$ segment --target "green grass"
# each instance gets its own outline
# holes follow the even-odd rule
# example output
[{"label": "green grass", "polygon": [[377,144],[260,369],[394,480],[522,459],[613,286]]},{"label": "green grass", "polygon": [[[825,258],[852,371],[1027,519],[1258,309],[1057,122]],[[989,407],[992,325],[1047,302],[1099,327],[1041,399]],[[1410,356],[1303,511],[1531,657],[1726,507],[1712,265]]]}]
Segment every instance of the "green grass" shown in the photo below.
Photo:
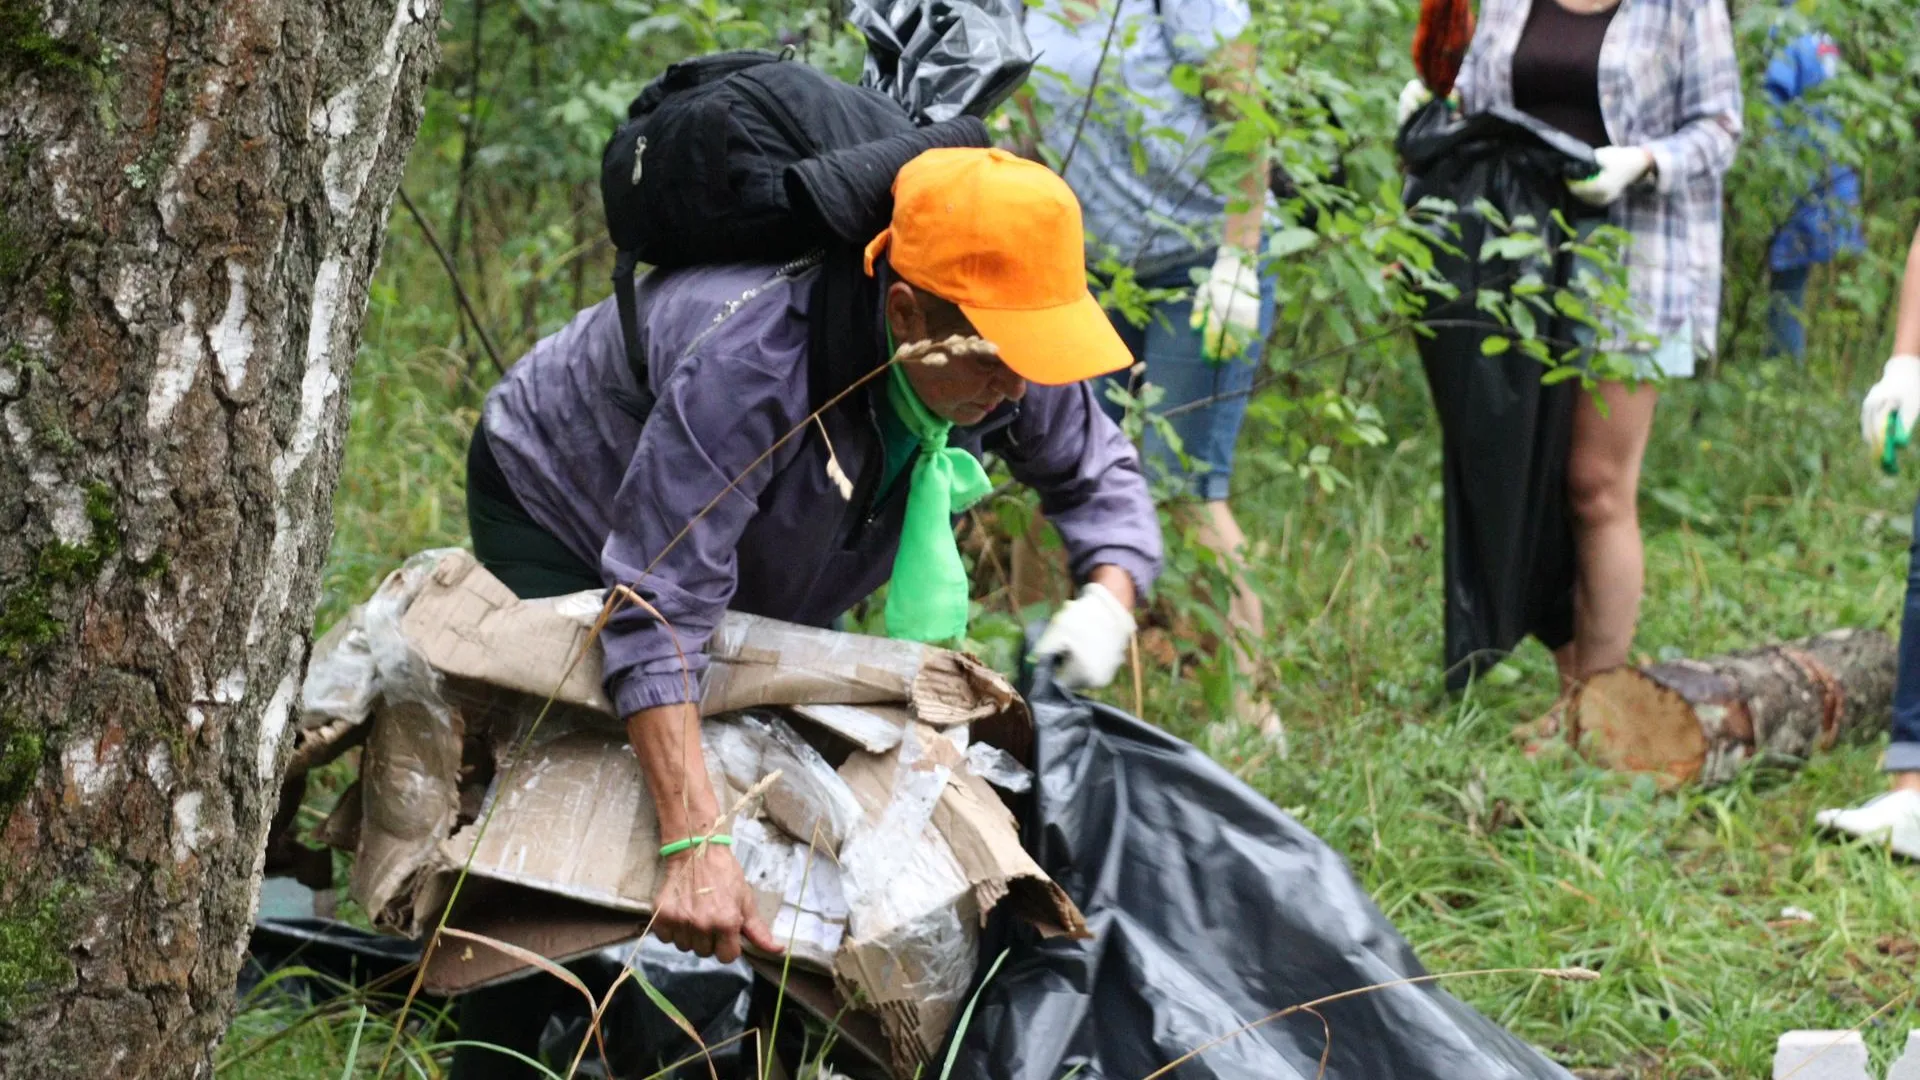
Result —
[{"label": "green grass", "polygon": [[[1567,756],[1523,757],[1506,733],[1548,706],[1554,687],[1550,657],[1533,645],[1462,698],[1440,689],[1442,534],[1437,436],[1412,362],[1364,372],[1391,437],[1385,448],[1337,448],[1333,461],[1353,483],[1327,494],[1286,469],[1259,401],[1244,436],[1236,508],[1262,553],[1256,571],[1274,634],[1260,652],[1292,734],[1293,756],[1283,762],[1247,744],[1205,744],[1207,681],[1197,670],[1148,669],[1147,717],[1201,742],[1338,849],[1433,971],[1584,964],[1604,976],[1590,985],[1504,977],[1453,983],[1451,990],[1566,1063],[1648,1080],[1767,1077],[1775,1037],[1791,1027],[1851,1027],[1910,989],[1920,949],[1920,871],[1868,849],[1820,841],[1808,828],[1815,809],[1855,802],[1879,790],[1879,743],[1827,753],[1798,774],[1753,773],[1723,791],[1658,795],[1647,782],[1603,773]],[[1854,410],[1881,357],[1876,343],[1825,356],[1821,345],[1862,336],[1836,314],[1815,334],[1816,357],[1807,371],[1757,361],[1737,342],[1717,377],[1672,387],[1660,409],[1642,497],[1650,579],[1637,648],[1644,658],[1702,655],[1848,625],[1897,629],[1918,460],[1899,478],[1882,478],[1856,436]],[[459,356],[438,270],[398,221],[369,310],[319,623],[327,624],[413,550],[463,542],[464,448],[492,369]],[[225,1070],[223,1077],[340,1077],[355,1020],[351,1012],[308,1025]],[[294,1018],[284,1007],[243,1011],[221,1058],[258,1046]],[[1883,1063],[1920,1019],[1911,1001],[1882,1015],[1867,1034]],[[538,325],[551,331],[570,313],[552,293],[540,299]],[[512,324],[515,299],[500,296],[497,326]],[[1782,921],[1787,905],[1811,911],[1813,922]],[[1174,563],[1192,571],[1193,551],[1176,542]],[[371,1027],[360,1049],[387,1044]],[[501,343],[514,356],[529,339]]]}]

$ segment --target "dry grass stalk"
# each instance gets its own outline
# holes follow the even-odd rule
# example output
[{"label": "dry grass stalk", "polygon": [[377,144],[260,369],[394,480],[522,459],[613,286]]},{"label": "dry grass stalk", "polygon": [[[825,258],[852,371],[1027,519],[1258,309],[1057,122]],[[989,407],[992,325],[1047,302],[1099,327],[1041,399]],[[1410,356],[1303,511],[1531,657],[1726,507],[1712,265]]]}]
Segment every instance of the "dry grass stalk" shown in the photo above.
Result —
[{"label": "dry grass stalk", "polygon": [[[1250,1022],[1200,1046],[1146,1076],[1142,1080],[1157,1080],[1209,1050],[1256,1028],[1297,1013],[1311,1012],[1324,1005],[1388,989],[1477,976],[1524,974],[1564,981],[1591,982],[1600,978],[1598,973],[1586,968],[1571,967],[1567,968],[1498,968],[1434,974],[1389,981],[1328,995],[1302,1004],[1291,1006]],[[1322,1070],[1327,1058],[1323,1051]]]}]

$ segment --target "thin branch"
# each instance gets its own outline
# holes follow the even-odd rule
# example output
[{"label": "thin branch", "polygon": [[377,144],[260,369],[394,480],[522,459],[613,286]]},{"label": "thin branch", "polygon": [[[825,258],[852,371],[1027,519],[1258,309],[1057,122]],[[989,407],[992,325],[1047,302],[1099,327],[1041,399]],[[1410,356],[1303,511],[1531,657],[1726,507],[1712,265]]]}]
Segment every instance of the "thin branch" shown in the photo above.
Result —
[{"label": "thin branch", "polygon": [[505,375],[506,369],[488,333],[468,297],[454,262],[440,243],[433,229],[404,190],[399,188],[398,196],[438,258],[449,276],[457,302],[475,329],[488,356],[498,373]]},{"label": "thin branch", "polygon": [[1104,37],[1100,53],[1086,92],[1081,113],[1059,169],[1059,175],[1065,177],[1082,137],[1083,132],[1094,104],[1094,98],[1099,86],[1102,73],[1112,45],[1126,0],[1113,0],[1115,7]]}]

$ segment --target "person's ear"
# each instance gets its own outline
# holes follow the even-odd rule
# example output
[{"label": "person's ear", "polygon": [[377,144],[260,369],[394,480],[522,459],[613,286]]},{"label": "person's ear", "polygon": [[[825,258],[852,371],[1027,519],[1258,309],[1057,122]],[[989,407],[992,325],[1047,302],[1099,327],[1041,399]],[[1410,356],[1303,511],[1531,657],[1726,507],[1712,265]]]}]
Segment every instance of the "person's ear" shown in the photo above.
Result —
[{"label": "person's ear", "polygon": [[888,286],[885,301],[887,323],[896,345],[925,340],[928,335],[926,317],[918,296],[910,285],[897,281]]}]

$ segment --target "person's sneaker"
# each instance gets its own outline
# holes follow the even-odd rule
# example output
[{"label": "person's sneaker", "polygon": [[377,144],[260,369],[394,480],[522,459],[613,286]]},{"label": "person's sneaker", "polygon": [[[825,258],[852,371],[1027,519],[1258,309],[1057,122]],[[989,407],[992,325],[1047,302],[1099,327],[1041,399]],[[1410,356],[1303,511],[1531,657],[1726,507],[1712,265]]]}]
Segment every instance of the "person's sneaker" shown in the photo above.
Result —
[{"label": "person's sneaker", "polygon": [[1865,839],[1878,840],[1888,844],[1895,853],[1910,859],[1920,860],[1920,792],[1902,789],[1883,794],[1856,808],[1821,810],[1815,816],[1820,827]]}]

